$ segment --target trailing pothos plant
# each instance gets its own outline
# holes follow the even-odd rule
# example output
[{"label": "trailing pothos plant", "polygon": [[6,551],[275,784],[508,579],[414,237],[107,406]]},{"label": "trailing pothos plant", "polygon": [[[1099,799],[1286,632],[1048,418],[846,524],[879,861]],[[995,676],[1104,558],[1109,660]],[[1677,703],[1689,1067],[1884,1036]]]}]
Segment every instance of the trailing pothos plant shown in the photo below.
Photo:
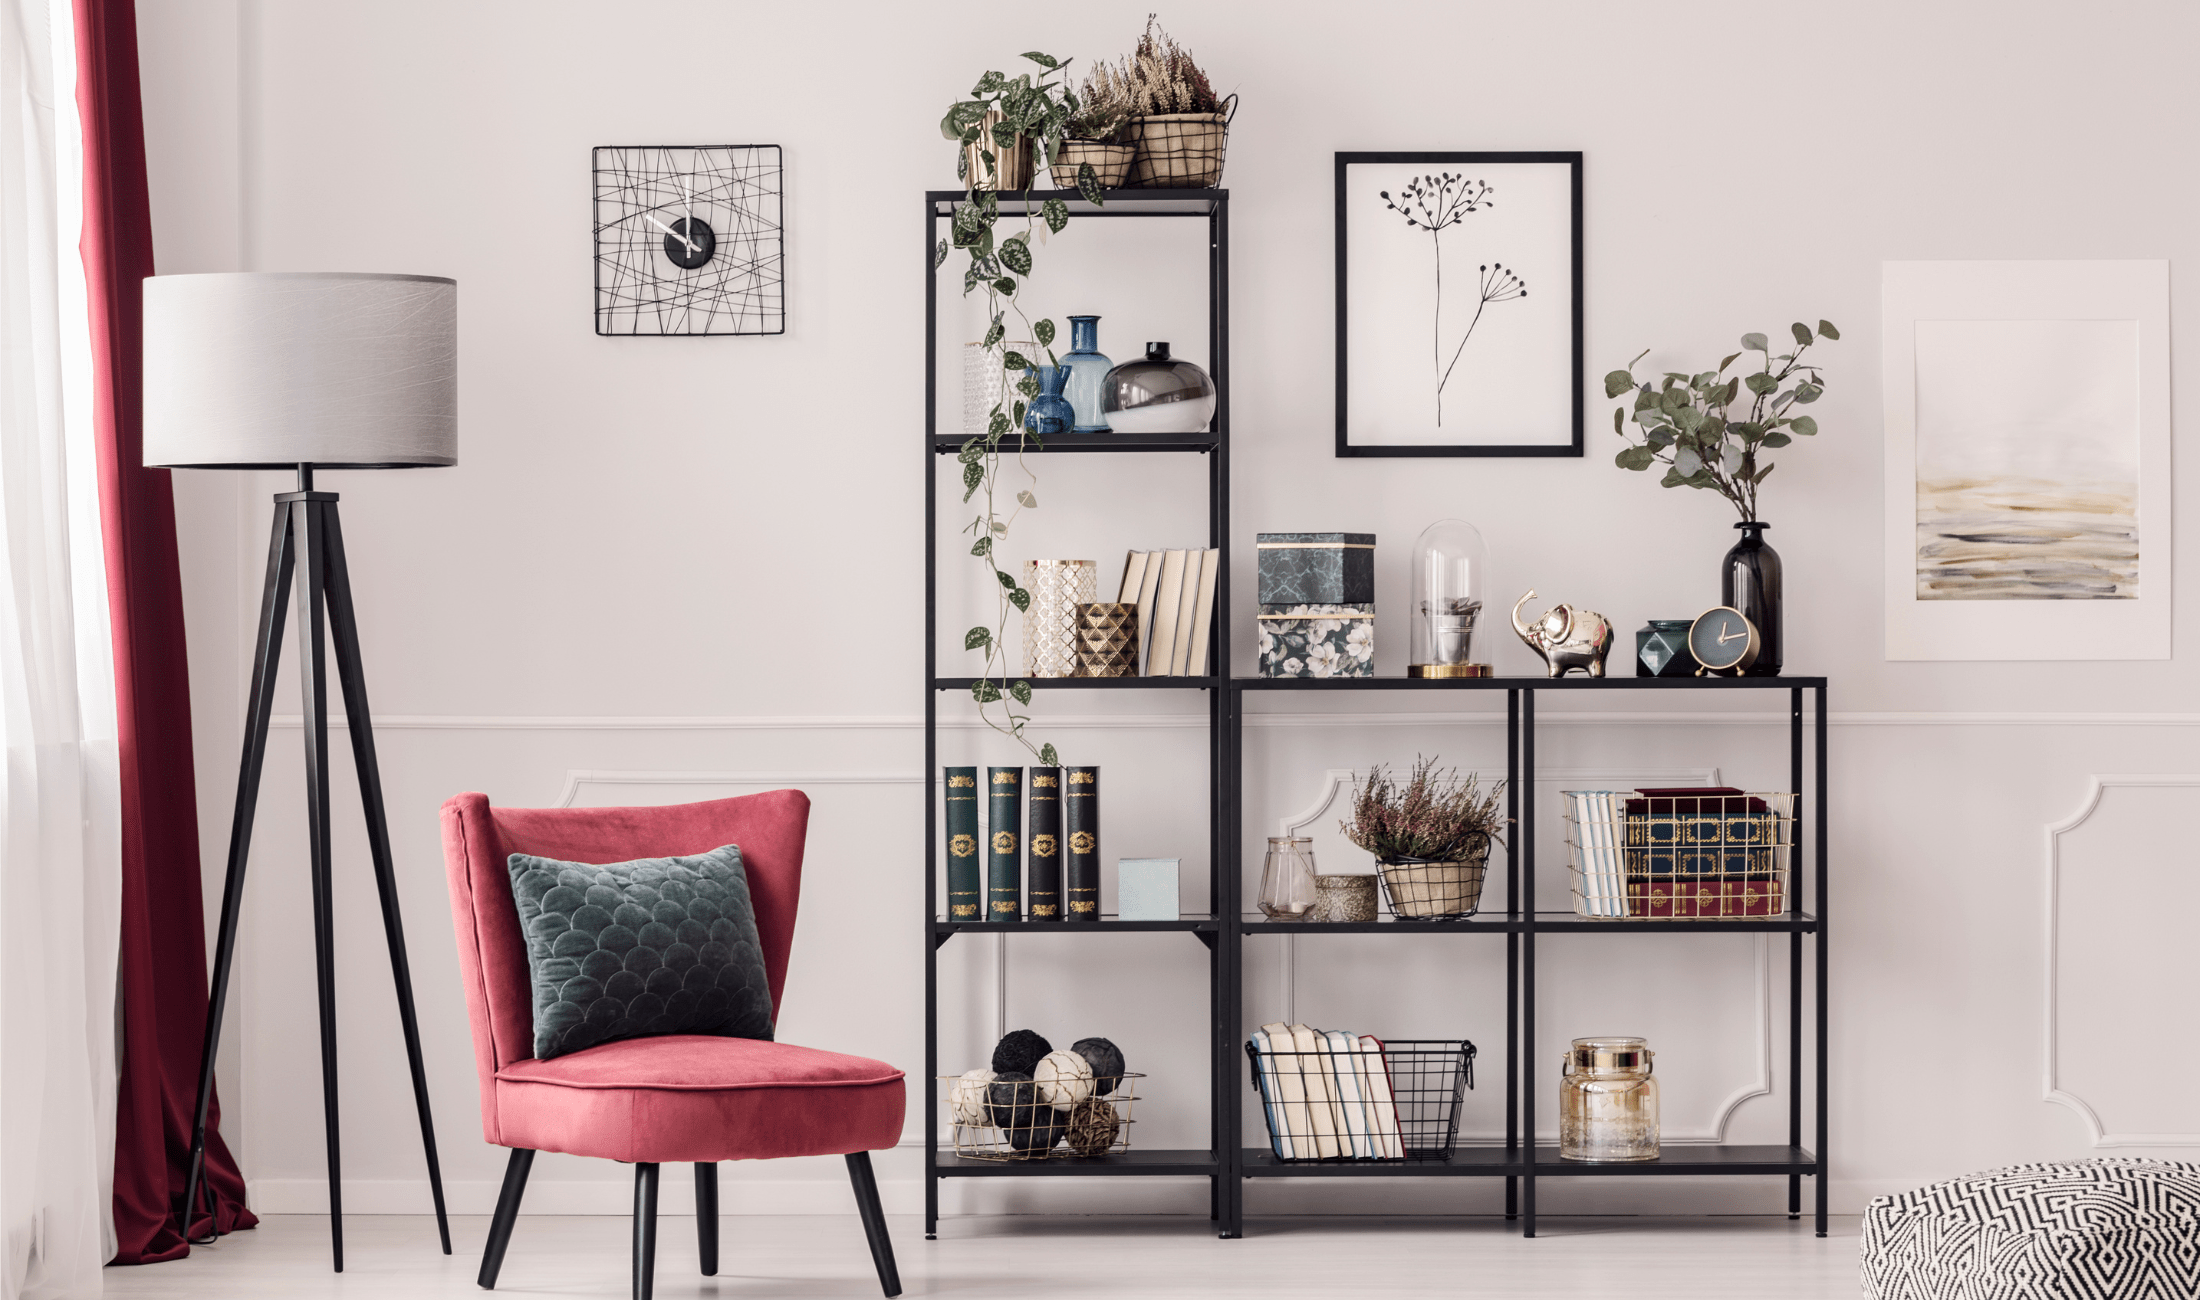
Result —
[{"label": "trailing pothos plant", "polygon": [[[1819,367],[1803,360],[1814,342],[1841,338],[1834,324],[1820,319],[1816,335],[1800,321],[1791,325],[1794,351],[1771,355],[1767,335],[1752,332],[1741,337],[1742,351],[1725,357],[1716,371],[1693,374],[1666,371],[1659,385],[1637,380],[1631,370],[1649,351],[1639,354],[1627,369],[1609,372],[1603,381],[1608,399],[1633,392],[1632,422],[1639,426],[1639,444],[1627,433],[1627,407],[1614,409],[1614,431],[1631,444],[1615,456],[1617,467],[1641,472],[1664,463],[1662,486],[1716,490],[1735,506],[1744,522],[1757,521],[1757,490],[1775,466],[1764,454],[1791,444],[1791,435],[1812,436],[1819,431],[1815,419],[1792,410],[1817,401],[1824,389]],[[1748,351],[1763,355],[1759,370],[1729,378],[1725,372]],[[1745,411],[1732,408],[1744,387],[1753,396]]]},{"label": "trailing pothos plant", "polygon": [[[959,449],[965,503],[982,502],[964,531],[974,538],[969,553],[987,567],[998,588],[993,624],[976,626],[965,634],[965,649],[984,652],[984,670],[971,689],[985,723],[1022,744],[1044,766],[1060,763],[1052,743],[1035,746],[1024,733],[1031,693],[1028,681],[1008,682],[1004,636],[1010,609],[1028,613],[1031,597],[1012,572],[999,566],[997,551],[1019,512],[1037,508],[1035,475],[1022,453],[1043,444],[1023,427],[1028,402],[1040,391],[1033,369],[1040,361],[1007,347],[1009,314],[1017,317],[1016,336],[1035,340],[1050,365],[1058,362],[1051,345],[1058,334],[1052,319],[1030,320],[1019,294],[1033,271],[1032,244],[1042,220],[1050,233],[1060,233],[1070,220],[1067,204],[1053,197],[1033,207],[1028,174],[1021,202],[1023,227],[1003,236],[999,230],[1002,157],[1028,139],[1051,167],[1079,102],[1068,81],[1067,62],[1036,51],[1021,56],[1040,67],[1038,75],[986,72],[965,99],[953,103],[940,124],[943,136],[960,144],[958,171],[965,193],[953,210],[950,233],[933,251],[935,272],[958,250],[966,254],[963,294],[984,293],[988,327],[982,343],[989,363],[1018,378],[989,410],[985,433],[967,439]],[[1009,439],[1027,486],[1014,492],[1012,508],[1000,501],[1003,442]],[[1103,195],[1090,164],[1079,165],[1075,184],[1082,197],[1098,207]]]}]

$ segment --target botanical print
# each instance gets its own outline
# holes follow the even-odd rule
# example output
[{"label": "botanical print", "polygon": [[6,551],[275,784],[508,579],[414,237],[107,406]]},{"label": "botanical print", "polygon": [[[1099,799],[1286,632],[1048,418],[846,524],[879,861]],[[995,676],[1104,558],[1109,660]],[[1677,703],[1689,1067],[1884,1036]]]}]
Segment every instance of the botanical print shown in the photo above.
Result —
[{"label": "botanical print", "polygon": [[1919,601],[2136,600],[2140,570],[2138,328],[2134,320],[1920,321],[1916,325],[1916,596]]},{"label": "botanical print", "polygon": [[1477,265],[1477,292],[1473,314],[1446,357],[1444,319],[1443,233],[1463,223],[1468,216],[1494,206],[1493,187],[1484,181],[1448,172],[1415,177],[1402,186],[1395,197],[1387,190],[1378,191],[1387,209],[1403,217],[1408,228],[1429,235],[1434,271],[1434,293],[1431,355],[1435,388],[1435,422],[1443,426],[1443,396],[1466,346],[1488,305],[1525,298],[1528,289],[1518,274],[1493,261]]}]

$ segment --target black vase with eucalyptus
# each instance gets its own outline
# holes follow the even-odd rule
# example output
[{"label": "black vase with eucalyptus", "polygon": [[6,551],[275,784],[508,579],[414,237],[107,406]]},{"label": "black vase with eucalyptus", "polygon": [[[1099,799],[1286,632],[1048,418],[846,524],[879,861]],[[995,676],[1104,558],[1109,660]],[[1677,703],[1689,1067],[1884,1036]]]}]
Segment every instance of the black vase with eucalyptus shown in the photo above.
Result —
[{"label": "black vase with eucalyptus", "polygon": [[1744,535],[1724,556],[1721,574],[1721,604],[1741,612],[1759,632],[1760,652],[1745,674],[1753,676],[1778,676],[1782,667],[1782,563],[1776,551],[1764,542],[1763,532],[1771,525],[1758,521],[1745,521],[1734,525]]}]

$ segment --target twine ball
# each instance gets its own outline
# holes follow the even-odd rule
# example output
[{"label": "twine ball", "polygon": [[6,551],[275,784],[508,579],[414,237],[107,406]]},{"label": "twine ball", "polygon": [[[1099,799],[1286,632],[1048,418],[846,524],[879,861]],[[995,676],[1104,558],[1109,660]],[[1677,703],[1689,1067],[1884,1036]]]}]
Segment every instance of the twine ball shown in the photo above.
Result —
[{"label": "twine ball", "polygon": [[991,1062],[992,1068],[1001,1075],[1014,1073],[1028,1079],[1041,1059],[1053,1050],[1050,1043],[1043,1037],[1030,1030],[1020,1029],[1011,1032],[1002,1038],[993,1051]]},{"label": "twine ball", "polygon": [[1093,1071],[1085,1058],[1076,1052],[1058,1050],[1049,1053],[1039,1061],[1032,1073],[1041,1101],[1058,1111],[1068,1111],[1077,1103],[1092,1096],[1094,1087]]},{"label": "twine ball", "polygon": [[1077,1040],[1071,1050],[1084,1058],[1094,1079],[1093,1095],[1104,1096],[1114,1091],[1126,1072],[1124,1057],[1121,1051],[1109,1039],[1096,1037]]},{"label": "twine ball", "polygon": [[1041,1110],[1052,1117],[1052,1108],[1039,1103],[1037,1087],[1028,1074],[1014,1071],[1001,1071],[987,1086],[987,1118],[991,1125],[1010,1133],[1032,1128]]},{"label": "twine ball", "polygon": [[1075,1104],[1066,1115],[1067,1143],[1078,1156],[1090,1157],[1102,1155],[1109,1151],[1116,1141],[1121,1125],[1114,1106],[1097,1098],[1089,1098]]},{"label": "twine ball", "polygon": [[983,1068],[977,1068],[966,1072],[955,1081],[950,1093],[950,1109],[954,1123],[966,1126],[981,1126],[988,1123],[988,1090],[996,1075],[994,1070]]}]

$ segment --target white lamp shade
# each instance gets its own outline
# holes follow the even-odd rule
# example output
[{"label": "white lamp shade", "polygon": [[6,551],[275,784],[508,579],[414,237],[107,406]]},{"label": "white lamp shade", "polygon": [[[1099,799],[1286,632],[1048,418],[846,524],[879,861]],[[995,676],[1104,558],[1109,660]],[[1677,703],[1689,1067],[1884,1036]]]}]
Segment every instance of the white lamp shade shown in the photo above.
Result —
[{"label": "white lamp shade", "polygon": [[143,462],[154,467],[240,468],[449,466],[456,463],[456,283],[441,277],[339,273],[222,273],[150,277],[143,284],[144,354]]}]

